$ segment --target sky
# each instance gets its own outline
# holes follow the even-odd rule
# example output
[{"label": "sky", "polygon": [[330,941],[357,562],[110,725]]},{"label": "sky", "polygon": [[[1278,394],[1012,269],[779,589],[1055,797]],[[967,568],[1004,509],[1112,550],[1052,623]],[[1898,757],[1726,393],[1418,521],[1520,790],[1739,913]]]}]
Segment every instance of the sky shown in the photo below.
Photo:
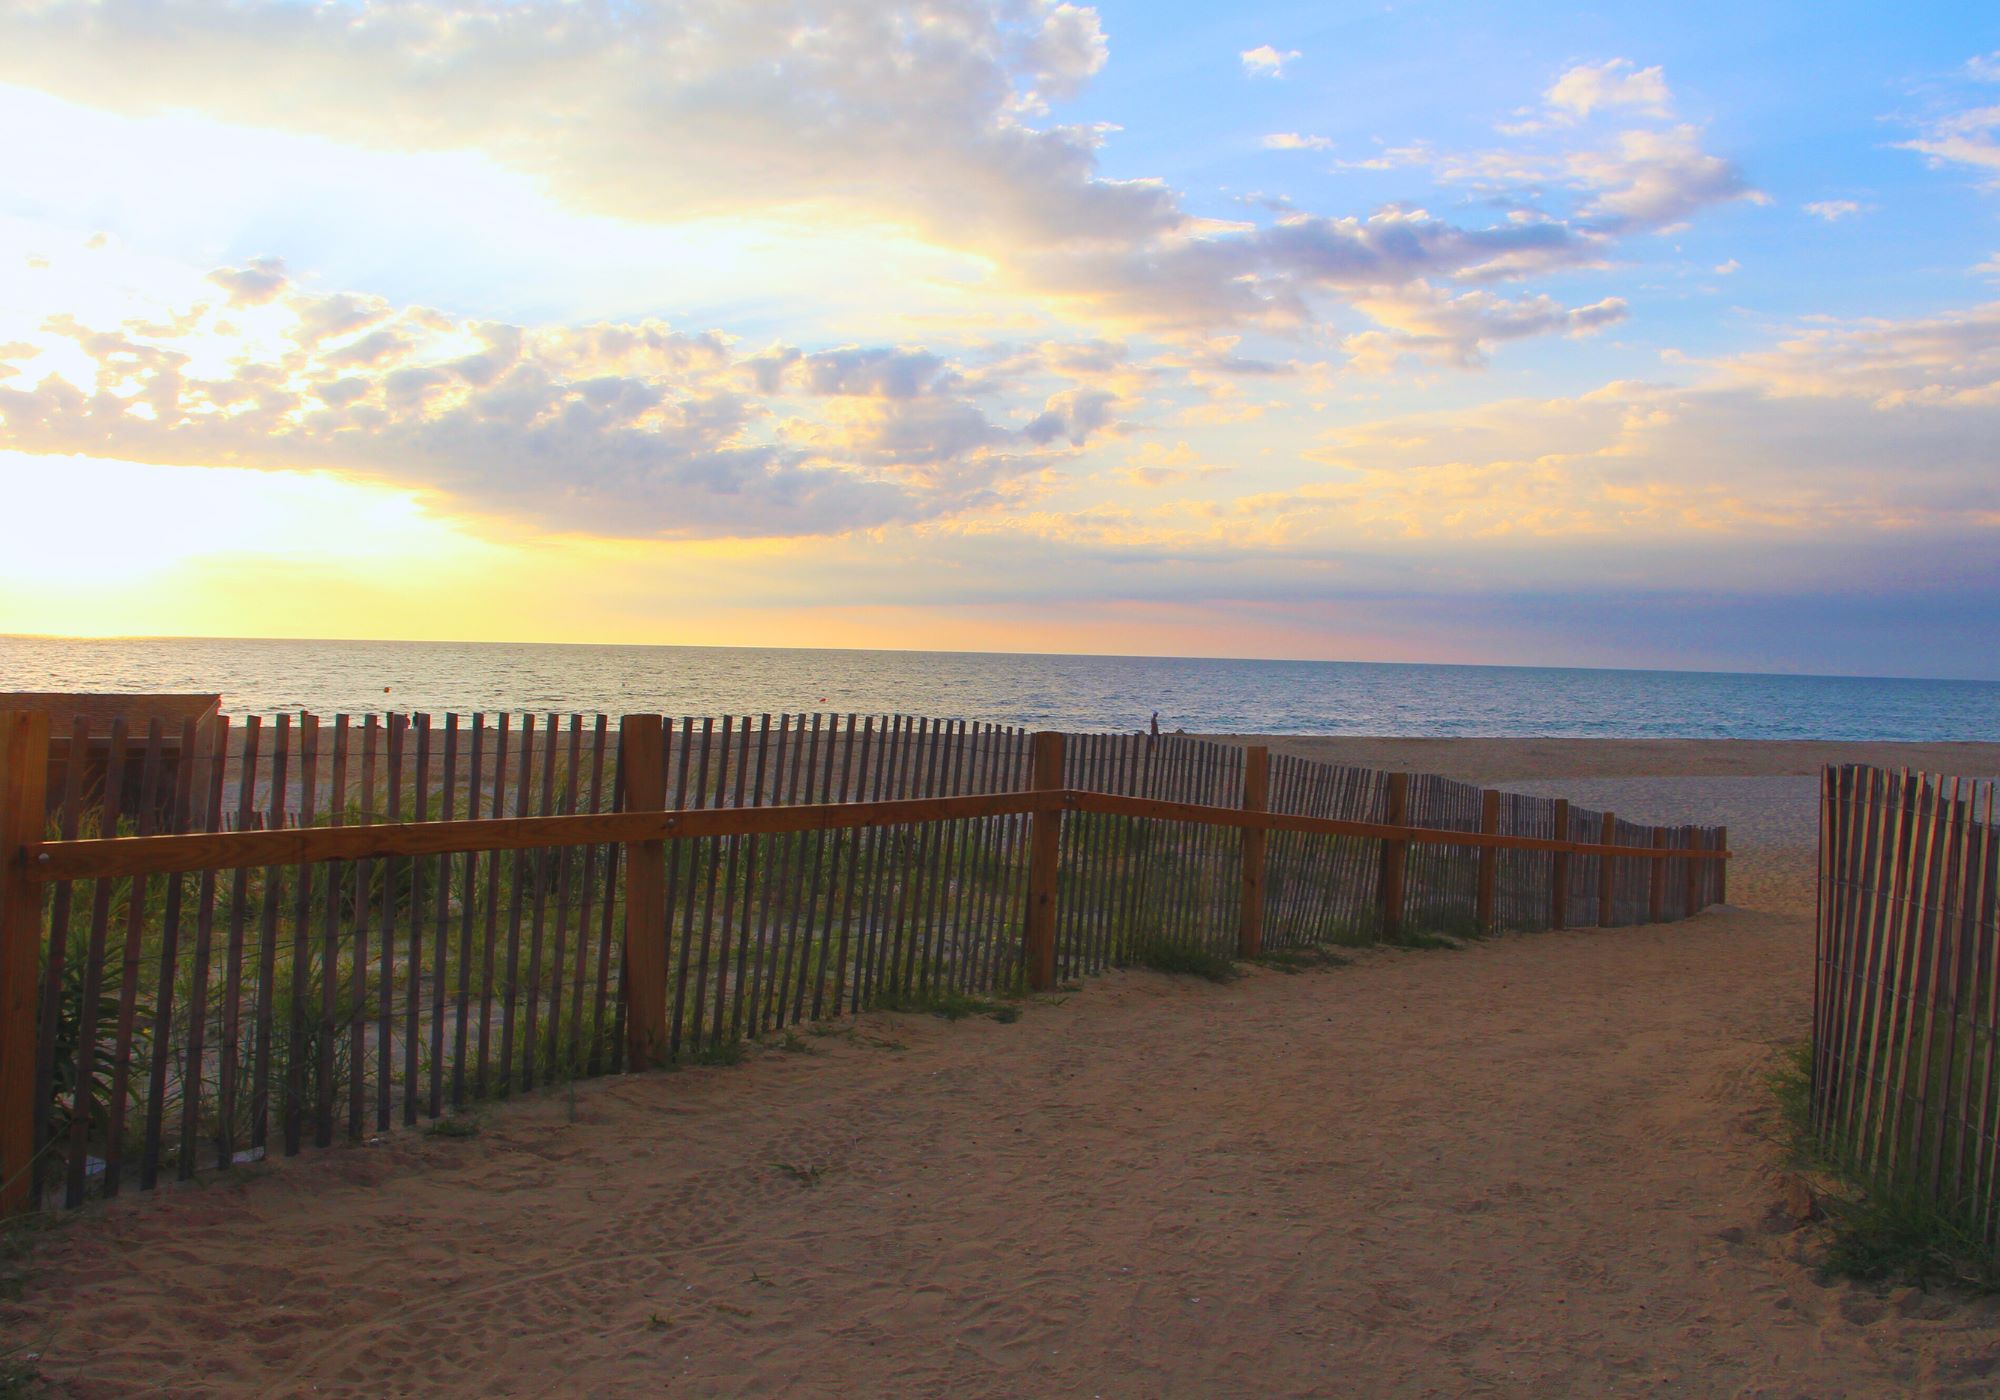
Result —
[{"label": "sky", "polygon": [[0,0],[0,482],[11,523],[0,559],[0,632],[802,645],[1624,666],[2000,678],[2000,14],[1989,5],[1557,5],[1052,3],[1047,0]]}]

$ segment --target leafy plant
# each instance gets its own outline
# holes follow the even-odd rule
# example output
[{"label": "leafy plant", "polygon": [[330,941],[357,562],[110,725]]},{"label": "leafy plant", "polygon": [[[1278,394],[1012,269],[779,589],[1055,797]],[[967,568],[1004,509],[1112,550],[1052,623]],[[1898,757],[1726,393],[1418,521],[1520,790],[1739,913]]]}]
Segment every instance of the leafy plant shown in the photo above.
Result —
[{"label": "leafy plant", "polygon": [[[49,1130],[52,1140],[64,1141],[73,1130],[73,1112],[79,1086],[87,1080],[90,1089],[88,1133],[96,1136],[106,1130],[115,1059],[110,1029],[118,1025],[119,1007],[117,991],[100,986],[91,1002],[86,1001],[84,958],[76,957],[65,962],[54,1037],[54,1069],[49,1107]],[[87,1004],[94,1007],[94,1042],[86,1061],[82,1050],[83,1026]]]}]

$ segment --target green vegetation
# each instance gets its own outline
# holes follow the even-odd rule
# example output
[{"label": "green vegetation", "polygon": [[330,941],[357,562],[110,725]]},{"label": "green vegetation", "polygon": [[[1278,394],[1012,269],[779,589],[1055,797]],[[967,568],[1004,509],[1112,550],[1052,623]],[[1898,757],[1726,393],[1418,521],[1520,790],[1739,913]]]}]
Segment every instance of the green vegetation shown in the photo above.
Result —
[{"label": "green vegetation", "polygon": [[926,1014],[953,1021],[981,1015],[1008,1022],[1018,1019],[1019,1008],[1003,1001],[942,988],[893,992],[875,1000],[876,1009],[893,1013]]},{"label": "green vegetation", "polygon": [[1303,948],[1265,951],[1251,961],[1254,965],[1290,975],[1351,965],[1352,958],[1322,946],[1311,946]]},{"label": "green vegetation", "polygon": [[699,1066],[719,1067],[732,1066],[742,1063],[746,1056],[745,1043],[739,1039],[725,1039],[684,1052],[683,1059],[688,1063]]},{"label": "green vegetation", "polygon": [[1814,1198],[1828,1222],[1822,1265],[1830,1272],[1864,1282],[1905,1283],[1926,1289],[1940,1285],[1982,1294],[2000,1293],[2000,1252],[1983,1237],[1974,1201],[1940,1201],[1912,1185],[1868,1178],[1826,1149],[1811,1124],[1812,1051],[1809,1043],[1789,1048],[1768,1078],[1784,1130],[1783,1143],[1791,1166],[1812,1181]]},{"label": "green vegetation", "polygon": [[1223,954],[1198,946],[1155,938],[1138,942],[1132,947],[1128,960],[1129,965],[1173,975],[1191,976],[1218,983],[1230,981],[1240,975],[1234,960]]}]

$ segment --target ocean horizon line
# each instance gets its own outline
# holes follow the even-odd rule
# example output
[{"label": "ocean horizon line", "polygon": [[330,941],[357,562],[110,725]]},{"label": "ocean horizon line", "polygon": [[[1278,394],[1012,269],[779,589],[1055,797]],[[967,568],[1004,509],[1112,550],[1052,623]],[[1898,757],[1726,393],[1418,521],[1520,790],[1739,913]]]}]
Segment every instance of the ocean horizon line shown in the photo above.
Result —
[{"label": "ocean horizon line", "polygon": [[2000,677],[1917,675],[1861,672],[1741,669],[1541,662],[1386,660],[1361,657],[1286,657],[1213,655],[1159,652],[1011,651],[933,647],[787,646],[748,643],[661,642],[611,642],[541,639],[410,638],[217,634],[91,634],[0,632],[0,642],[12,641],[92,645],[172,643],[421,647],[560,648],[573,650],[746,652],[906,656],[943,656],[990,659],[1073,660],[1202,663],[1290,666],[1350,666],[1420,669],[1562,672],[1702,677],[1730,677],[1830,681],[1870,681],[2000,687]]}]

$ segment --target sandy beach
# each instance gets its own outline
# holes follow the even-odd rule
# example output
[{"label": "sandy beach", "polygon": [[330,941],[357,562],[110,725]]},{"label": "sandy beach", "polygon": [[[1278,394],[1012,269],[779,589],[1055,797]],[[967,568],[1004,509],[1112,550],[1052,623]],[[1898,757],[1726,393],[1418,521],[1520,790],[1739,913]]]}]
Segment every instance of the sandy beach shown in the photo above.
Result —
[{"label": "sandy beach", "polygon": [[2000,1304],[1834,1281],[1813,1268],[1817,1236],[1786,1212],[1767,1073],[1780,1049],[1808,1033],[1817,765],[1862,761],[2000,774],[2000,745],[1834,745],[1713,741],[1273,739],[1273,747],[1315,758],[1419,770],[1569,797],[1640,819],[1727,823],[1737,852],[1729,905],[1682,924],[1506,937],[1451,951],[1370,950],[1343,966],[1293,975],[1255,968],[1228,985],[1124,972],[1030,1004],[1014,1023],[875,1014],[725,1067],[590,1082],[486,1112],[469,1140],[410,1133],[90,1210],[43,1237],[21,1296],[4,1305],[4,1343],[34,1352],[58,1392],[72,1395],[1523,1396],[1551,1395],[1990,1396],[2000,1382]]}]

